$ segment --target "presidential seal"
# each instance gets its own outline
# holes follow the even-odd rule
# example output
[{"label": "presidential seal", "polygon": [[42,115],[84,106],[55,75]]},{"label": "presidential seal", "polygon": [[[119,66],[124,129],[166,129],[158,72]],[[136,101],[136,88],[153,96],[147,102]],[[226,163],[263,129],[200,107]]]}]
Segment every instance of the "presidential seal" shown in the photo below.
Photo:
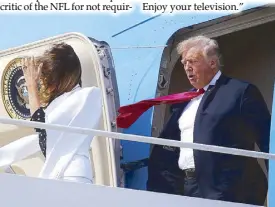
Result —
[{"label": "presidential seal", "polygon": [[16,58],[12,60],[11,60],[5,68],[2,75],[2,81],[1,85],[2,93],[2,98],[4,106],[7,112],[11,118],[20,119],[29,119],[31,116],[29,106],[29,101],[27,88],[25,79],[23,73],[21,63],[21,58]]}]

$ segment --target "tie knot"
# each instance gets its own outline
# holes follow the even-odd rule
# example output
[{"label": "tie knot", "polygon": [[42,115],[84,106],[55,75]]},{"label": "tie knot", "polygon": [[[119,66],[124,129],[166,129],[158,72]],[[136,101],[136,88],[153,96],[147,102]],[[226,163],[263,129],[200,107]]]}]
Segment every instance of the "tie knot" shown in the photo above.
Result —
[{"label": "tie knot", "polygon": [[204,93],[205,91],[202,87],[200,90],[199,88],[199,93]]}]

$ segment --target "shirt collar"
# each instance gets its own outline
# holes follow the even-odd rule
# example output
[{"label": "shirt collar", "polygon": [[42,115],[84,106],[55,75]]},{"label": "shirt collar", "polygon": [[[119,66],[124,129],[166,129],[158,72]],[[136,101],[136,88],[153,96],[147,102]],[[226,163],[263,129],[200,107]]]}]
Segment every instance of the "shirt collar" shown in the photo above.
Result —
[{"label": "shirt collar", "polygon": [[209,84],[204,87],[204,90],[207,91],[207,90],[210,85],[215,85],[217,80],[219,79],[221,75],[221,71],[218,71],[210,82]]}]

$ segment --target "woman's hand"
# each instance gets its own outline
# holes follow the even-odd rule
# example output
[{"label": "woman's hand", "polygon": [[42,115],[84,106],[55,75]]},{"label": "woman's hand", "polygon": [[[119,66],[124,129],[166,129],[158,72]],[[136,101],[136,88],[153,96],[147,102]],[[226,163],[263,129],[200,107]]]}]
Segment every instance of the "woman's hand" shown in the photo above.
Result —
[{"label": "woman's hand", "polygon": [[32,87],[36,87],[38,86],[38,82],[41,74],[41,70],[43,65],[42,63],[37,66],[36,65],[34,59],[34,57],[29,57],[31,58],[24,58],[22,61],[22,68],[25,80],[26,80],[27,86]]},{"label": "woman's hand", "polygon": [[26,58],[22,60],[22,68],[25,80],[26,80],[26,82],[28,90],[29,101],[31,114],[33,114],[40,106],[40,102],[38,90],[38,82],[41,74],[42,64],[41,64],[37,67],[34,60],[34,57],[30,57],[32,58]]}]

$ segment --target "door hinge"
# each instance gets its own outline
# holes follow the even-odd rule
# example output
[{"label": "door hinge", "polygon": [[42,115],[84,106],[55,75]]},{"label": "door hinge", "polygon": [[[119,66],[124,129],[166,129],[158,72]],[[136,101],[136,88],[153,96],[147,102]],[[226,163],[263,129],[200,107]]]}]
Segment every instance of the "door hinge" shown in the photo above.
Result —
[{"label": "door hinge", "polygon": [[111,121],[111,127],[114,127],[112,128],[116,127],[116,121]]},{"label": "door hinge", "polygon": [[115,94],[113,92],[113,88],[106,88],[106,93],[111,95]]},{"label": "door hinge", "polygon": [[111,71],[109,67],[104,67],[106,66],[102,65],[103,72],[105,77],[108,78],[109,78]]}]

